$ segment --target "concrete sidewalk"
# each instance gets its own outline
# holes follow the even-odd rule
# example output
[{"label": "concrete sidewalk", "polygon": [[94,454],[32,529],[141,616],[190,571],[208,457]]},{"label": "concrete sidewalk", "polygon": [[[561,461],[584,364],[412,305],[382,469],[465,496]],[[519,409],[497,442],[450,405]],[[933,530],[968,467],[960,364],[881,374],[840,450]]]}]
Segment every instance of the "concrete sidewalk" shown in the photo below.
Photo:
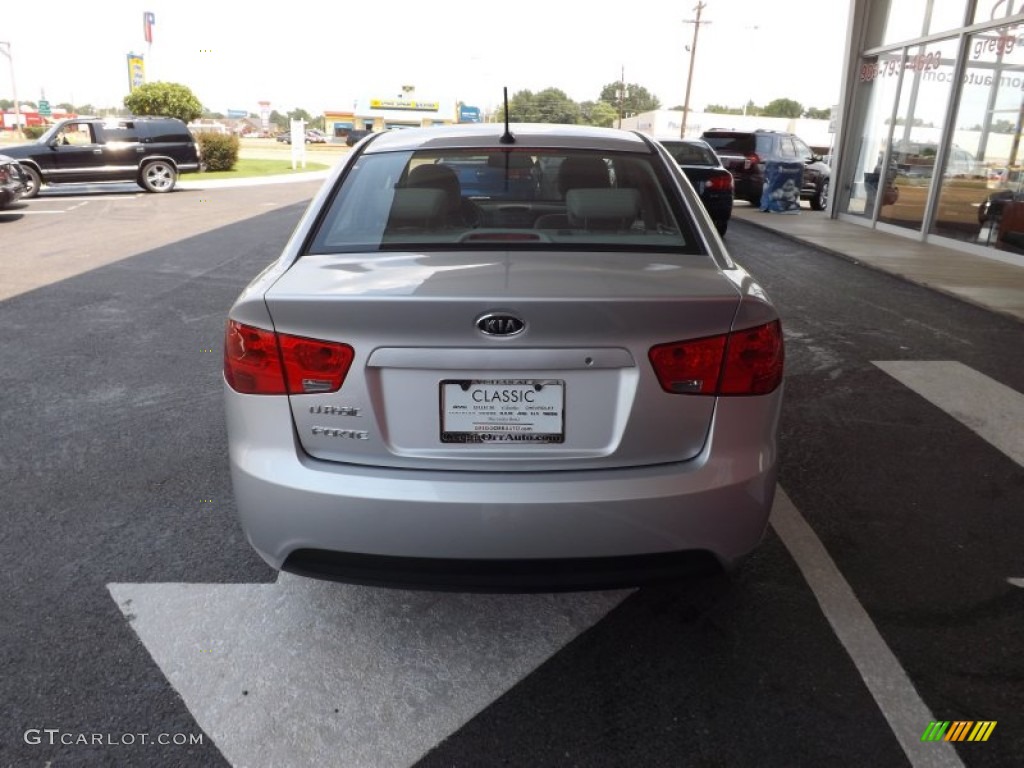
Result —
[{"label": "concrete sidewalk", "polygon": [[1024,322],[1024,267],[931,244],[922,243],[848,222],[830,219],[825,212],[817,212],[806,209],[795,215],[771,214],[739,202],[733,210],[733,217],[790,238],[830,252],[857,263],[884,271]]}]

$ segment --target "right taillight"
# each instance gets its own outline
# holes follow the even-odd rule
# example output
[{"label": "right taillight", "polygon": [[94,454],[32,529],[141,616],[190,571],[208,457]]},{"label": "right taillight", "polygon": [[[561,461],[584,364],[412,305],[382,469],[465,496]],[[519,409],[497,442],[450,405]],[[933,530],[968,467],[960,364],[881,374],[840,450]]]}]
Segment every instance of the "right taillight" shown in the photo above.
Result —
[{"label": "right taillight", "polygon": [[705,189],[722,192],[734,190],[734,183],[732,175],[727,172],[722,172],[711,175],[707,180]]},{"label": "right taillight", "polygon": [[728,338],[719,393],[723,395],[751,395],[766,394],[776,389],[782,381],[784,362],[784,348],[781,323],[777,320],[764,325],[731,333]]},{"label": "right taillight", "polygon": [[745,163],[744,168],[747,169],[756,166],[761,163],[761,159],[757,153],[750,153],[745,156]]},{"label": "right taillight", "polygon": [[778,387],[783,377],[784,349],[781,324],[777,320],[764,325],[707,338],[662,344],[651,348],[648,355],[663,390],[675,394],[716,395],[757,395],[770,393]]},{"label": "right taillight", "polygon": [[228,384],[236,391],[245,394],[279,395],[284,394],[311,394],[337,391],[343,383],[354,356],[353,348],[345,344],[276,333],[229,320],[226,326],[224,348],[224,374]]}]

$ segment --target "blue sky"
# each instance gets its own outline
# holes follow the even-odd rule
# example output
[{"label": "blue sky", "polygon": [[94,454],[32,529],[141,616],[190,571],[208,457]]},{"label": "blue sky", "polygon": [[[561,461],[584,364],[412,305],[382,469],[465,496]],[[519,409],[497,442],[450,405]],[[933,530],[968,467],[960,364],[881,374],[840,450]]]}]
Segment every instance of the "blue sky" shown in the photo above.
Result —
[{"label": "blue sky", "polygon": [[[95,4],[66,0],[34,3],[9,1],[0,8],[0,39],[12,43],[19,99],[39,100],[42,90],[52,103],[67,101],[101,106],[119,104],[127,89],[126,53],[145,53],[148,79],[185,83],[210,109],[257,109],[256,102],[268,99],[276,109],[348,109],[356,98],[395,95],[403,84],[413,84],[420,98],[461,100],[486,108],[498,103],[503,84],[511,91],[559,87],[575,100],[595,99],[603,85],[617,80],[624,67],[626,80],[646,86],[667,107],[683,102],[692,40],[695,1],[641,0],[610,6],[575,0],[521,0],[514,5],[476,0],[363,2],[263,3],[184,0],[116,0]],[[691,105],[722,103],[739,106],[749,98],[762,104],[779,97],[795,98],[806,106],[828,107],[838,101],[849,0],[706,0],[698,43]],[[0,97],[11,98],[9,61],[0,57]],[[143,12],[156,14],[153,46],[143,40]]]}]

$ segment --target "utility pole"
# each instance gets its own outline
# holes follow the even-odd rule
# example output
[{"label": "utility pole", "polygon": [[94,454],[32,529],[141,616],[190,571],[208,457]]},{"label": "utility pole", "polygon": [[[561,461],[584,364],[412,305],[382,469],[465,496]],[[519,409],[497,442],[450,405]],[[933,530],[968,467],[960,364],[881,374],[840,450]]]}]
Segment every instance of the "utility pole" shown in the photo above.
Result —
[{"label": "utility pole", "polygon": [[624,107],[624,99],[628,97],[628,90],[627,90],[624,78],[624,64],[621,69],[619,89],[617,90],[618,100],[618,128],[622,129],[622,123]]},{"label": "utility pole", "polygon": [[0,41],[0,52],[8,58],[10,63],[11,80],[15,114],[15,132],[20,137],[24,136],[21,125],[21,117],[19,100],[17,96],[16,85],[11,48],[11,42]]},{"label": "utility pole", "polygon": [[703,10],[707,4],[703,2],[698,2],[698,4],[694,9],[696,12],[696,19],[690,20],[684,20],[684,23],[689,23],[694,25],[692,45],[689,47],[690,53],[690,58],[684,105],[680,134],[680,138],[685,138],[685,134],[688,116],[694,65],[697,49],[698,35],[701,24],[708,24],[712,22],[708,21],[701,21],[701,15]]}]

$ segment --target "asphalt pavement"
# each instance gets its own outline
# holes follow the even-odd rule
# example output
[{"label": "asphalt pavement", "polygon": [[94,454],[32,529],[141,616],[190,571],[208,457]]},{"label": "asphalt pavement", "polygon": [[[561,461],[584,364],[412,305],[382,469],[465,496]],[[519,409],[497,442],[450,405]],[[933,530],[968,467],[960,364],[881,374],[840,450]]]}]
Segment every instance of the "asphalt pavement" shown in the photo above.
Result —
[{"label": "asphalt pavement", "polygon": [[[805,242],[756,227],[740,211],[725,241],[779,305],[788,344],[778,501],[765,542],[738,572],[656,589],[522,599],[351,588],[276,575],[253,553],[237,525],[227,470],[219,350],[225,312],[241,288],[277,254],[317,184],[187,189],[165,196],[127,194],[31,203],[2,219],[7,253],[48,268],[47,275],[0,298],[0,514],[0,556],[5,564],[0,601],[0,766],[410,766],[741,766],[1015,766],[1024,752],[1024,670],[1019,641],[1024,610],[1024,467],[1017,439],[1024,378],[1020,320],[862,264],[856,254]],[[934,719],[997,722],[986,743],[923,743],[922,735]],[[827,217],[810,214],[762,219],[779,227],[832,227]]]}]

